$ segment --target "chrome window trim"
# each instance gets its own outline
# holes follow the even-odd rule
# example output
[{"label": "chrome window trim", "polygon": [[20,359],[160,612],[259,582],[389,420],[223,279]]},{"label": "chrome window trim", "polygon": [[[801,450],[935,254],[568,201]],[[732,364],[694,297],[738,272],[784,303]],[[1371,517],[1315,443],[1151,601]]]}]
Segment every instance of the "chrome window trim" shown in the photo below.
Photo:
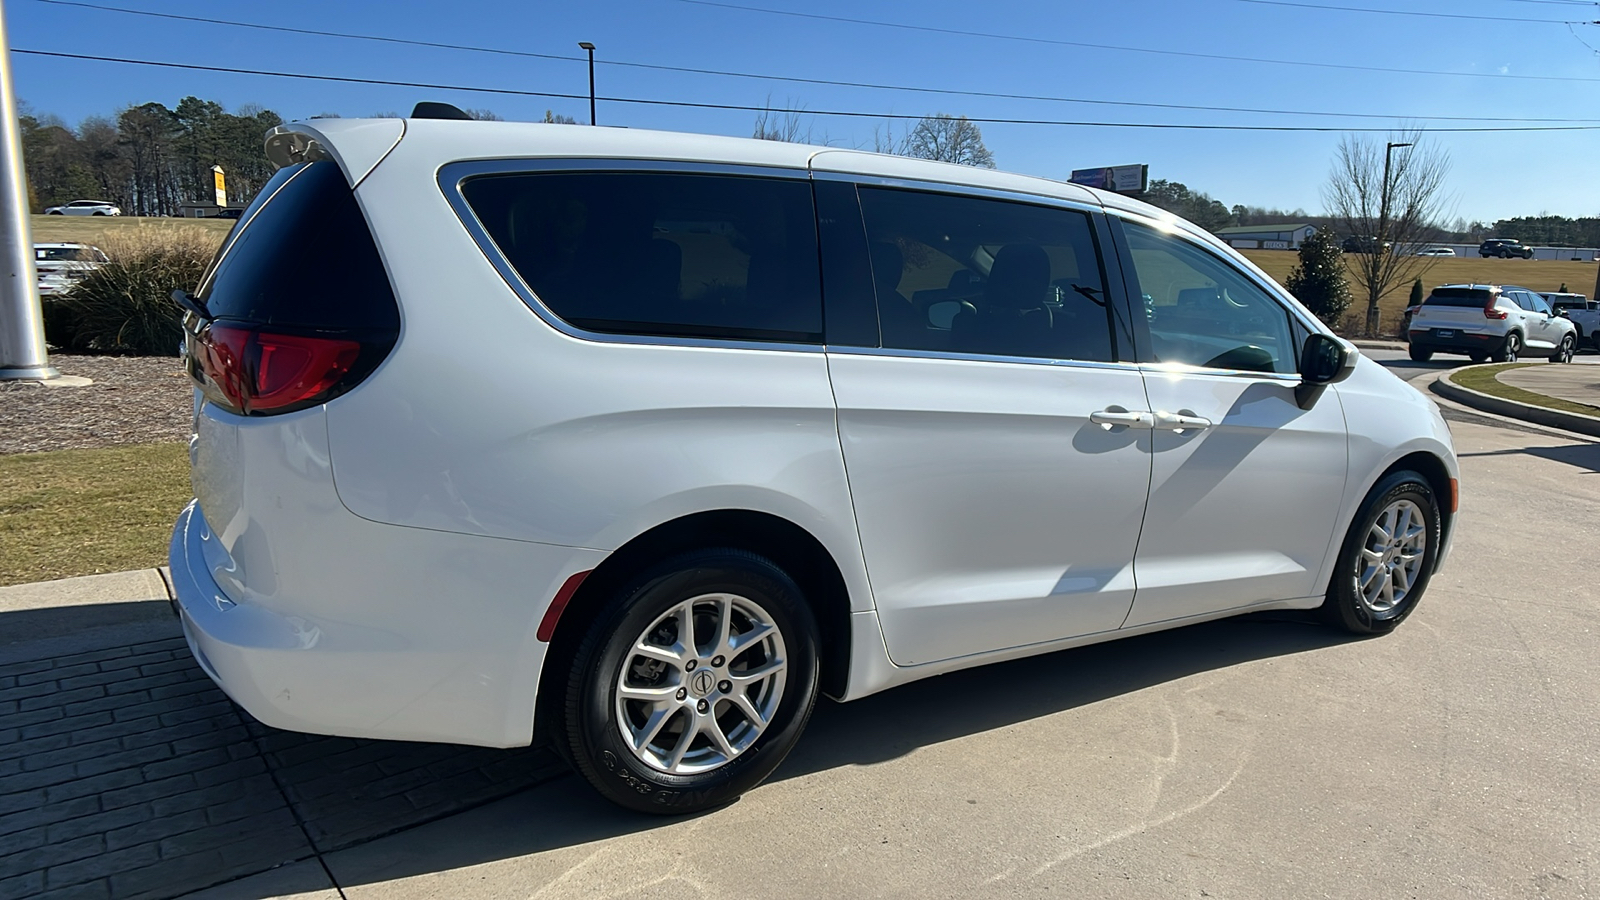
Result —
[{"label": "chrome window trim", "polygon": [[[1104,212],[1121,220],[1171,235],[1217,258],[1261,288],[1283,308],[1285,312],[1312,332],[1336,336],[1328,327],[1312,316],[1302,313],[1300,305],[1284,288],[1269,280],[1265,281],[1252,270],[1240,267],[1216,252],[1216,248],[1209,245],[1183,230],[1173,228],[1170,222],[1137,214],[1126,210],[1107,208]],[[1299,348],[1293,348],[1298,358]]]},{"label": "chrome window trim", "polygon": [[893,348],[873,348],[842,345],[825,348],[830,355],[847,355],[931,360],[1018,364],[1060,368],[1084,368],[1140,371],[1140,364],[1132,362],[1117,362],[1035,357],[1009,356],[951,351],[934,351]]},{"label": "chrome window trim", "polygon": [[557,172],[656,172],[676,174],[713,174],[783,179],[809,182],[809,173],[803,169],[656,160],[565,158],[536,159],[503,158],[453,162],[440,167],[437,180],[440,191],[482,253],[524,304],[549,326],[568,337],[594,343],[823,353],[826,345],[805,343],[598,332],[575,327],[556,314],[535,294],[501,252],[460,190],[464,181],[475,176]]},{"label": "chrome window trim", "polygon": [[1248,379],[1279,382],[1290,386],[1300,384],[1304,379],[1297,373],[1281,373],[1231,369],[1209,368],[1188,363],[1170,362],[1137,364],[1141,371],[1150,376],[1170,376],[1187,377],[1192,375],[1201,376],[1217,376],[1240,379]]},{"label": "chrome window trim", "polygon": [[1093,214],[1105,211],[1100,204],[1068,199],[1049,194],[968,185],[952,182],[941,182],[839,172],[813,170],[812,177],[820,181],[842,181],[869,188],[875,187],[926,192],[1023,203],[1067,209]]}]

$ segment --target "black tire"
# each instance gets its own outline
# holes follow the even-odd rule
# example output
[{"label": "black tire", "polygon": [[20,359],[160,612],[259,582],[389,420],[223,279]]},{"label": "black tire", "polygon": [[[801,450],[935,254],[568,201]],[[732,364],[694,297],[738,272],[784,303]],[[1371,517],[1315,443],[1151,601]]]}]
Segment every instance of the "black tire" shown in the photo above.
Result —
[{"label": "black tire", "polygon": [[[1412,612],[1424,594],[1436,561],[1441,538],[1441,521],[1432,489],[1421,475],[1412,471],[1401,471],[1385,476],[1371,491],[1360,507],[1342,544],[1322,611],[1329,623],[1361,635],[1385,634],[1391,631]],[[1368,601],[1361,588],[1364,575],[1369,575],[1363,553],[1370,539],[1382,541],[1373,534],[1375,525],[1389,509],[1404,504],[1421,513],[1423,545],[1420,562],[1406,586],[1403,596],[1383,603],[1381,591],[1377,602]],[[1391,568],[1391,559],[1399,559],[1404,570],[1407,555],[1391,556],[1387,551],[1373,569]],[[1373,577],[1385,577],[1381,572]]]},{"label": "black tire", "polygon": [[1508,333],[1501,346],[1491,355],[1494,362],[1499,363],[1516,362],[1522,347],[1522,338],[1518,332],[1513,331]]},{"label": "black tire", "polygon": [[1511,258],[1511,253],[1508,251],[1503,249],[1498,254],[1499,258],[1503,259],[1507,259]]},{"label": "black tire", "polygon": [[[741,550],[722,547],[685,554],[656,567],[614,595],[591,624],[575,655],[563,705],[564,755],[603,796],[628,809],[659,814],[688,814],[728,804],[767,778],[795,745],[814,707],[818,686],[818,633],[814,615],[795,582],[769,559]],[[717,626],[702,621],[702,609],[752,626],[763,614],[777,634],[710,660],[698,660],[697,652],[716,649],[698,639],[703,635],[716,641]],[[691,604],[691,660],[676,664],[638,653],[635,647],[650,639],[679,643],[680,619],[668,619],[669,613],[698,598],[721,594],[734,599],[722,608],[714,600]],[[783,675],[746,687],[733,684],[740,674],[769,664],[774,657],[784,659]],[[657,744],[669,738],[681,768],[698,757],[707,765],[704,771],[671,772],[672,760],[662,760]],[[670,689],[653,702],[620,698],[624,677],[637,689]],[[622,730],[651,726],[651,703],[661,720],[637,752]],[[735,702],[741,691],[749,708],[765,707],[771,711],[762,729]],[[714,727],[731,757],[701,727]],[[699,674],[709,670],[716,680],[701,686]],[[683,742],[690,725],[697,726],[696,735]]]},{"label": "black tire", "polygon": [[1573,335],[1569,334],[1563,336],[1561,341],[1558,345],[1556,351],[1548,360],[1553,363],[1571,363],[1576,351],[1576,344]]},{"label": "black tire", "polygon": [[64,215],[64,213],[58,210],[54,210],[56,211],[51,211],[47,212],[47,215]]},{"label": "black tire", "polygon": [[1411,345],[1408,349],[1410,359],[1419,362],[1426,362],[1432,359],[1433,351],[1416,345]]}]

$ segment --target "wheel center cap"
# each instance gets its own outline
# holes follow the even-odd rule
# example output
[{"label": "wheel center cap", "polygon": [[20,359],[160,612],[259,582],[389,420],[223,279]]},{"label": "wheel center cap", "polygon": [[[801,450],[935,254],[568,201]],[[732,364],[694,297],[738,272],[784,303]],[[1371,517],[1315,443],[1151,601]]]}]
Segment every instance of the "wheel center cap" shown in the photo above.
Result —
[{"label": "wheel center cap", "polygon": [[693,672],[688,681],[688,686],[692,694],[698,698],[705,698],[712,693],[716,685],[716,676],[709,668],[703,668]]}]

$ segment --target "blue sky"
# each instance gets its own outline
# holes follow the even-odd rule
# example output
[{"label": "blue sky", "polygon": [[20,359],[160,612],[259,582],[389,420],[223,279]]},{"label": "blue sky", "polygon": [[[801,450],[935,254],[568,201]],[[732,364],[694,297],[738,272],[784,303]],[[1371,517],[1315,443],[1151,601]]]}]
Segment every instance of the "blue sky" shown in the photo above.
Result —
[{"label": "blue sky", "polygon": [[[1600,26],[1548,23],[1600,20],[1600,3],[1548,0],[1123,0],[1109,3],[927,0],[914,4],[836,0],[725,0],[732,5],[919,26],[930,31],[790,16],[680,0],[600,0],[585,3],[221,2],[217,0],[83,0],[155,12],[568,56],[572,60],[527,58],[182,22],[31,0],[5,0],[12,48],[339,76],[587,94],[587,71],[577,41],[597,44],[597,91],[601,96],[915,115],[941,111],[974,117],[1119,122],[1394,128],[1404,125],[1505,127],[1538,123],[1422,122],[1414,117],[1551,118],[1600,127]],[[1224,202],[1317,212],[1339,133],[1192,131],[994,123],[980,126],[1000,169],[1060,178],[1081,167],[1148,162],[1151,177],[1183,182]],[[172,105],[189,93],[234,108],[256,102],[293,120],[331,111],[348,117],[407,110],[420,98],[490,109],[508,119],[538,119],[547,108],[587,121],[587,102],[153,68],[14,54],[16,92],[36,113],[57,115],[68,123],[152,100]],[[1600,215],[1600,130],[1430,134],[1454,161],[1449,183],[1458,216],[1485,220],[1530,214]],[[1083,99],[1373,115],[1369,118],[1160,109],[919,93],[665,72],[618,66],[617,61],[827,80]],[[600,124],[748,136],[752,112],[600,102]],[[868,148],[886,120],[807,115],[813,141]],[[1322,67],[1178,56],[1170,52],[1319,63]],[[1311,7],[1361,7],[1435,14],[1397,15]],[[1169,53],[1097,49],[1041,41],[1115,45]],[[1402,74],[1325,66],[1418,70],[1448,74]]]}]

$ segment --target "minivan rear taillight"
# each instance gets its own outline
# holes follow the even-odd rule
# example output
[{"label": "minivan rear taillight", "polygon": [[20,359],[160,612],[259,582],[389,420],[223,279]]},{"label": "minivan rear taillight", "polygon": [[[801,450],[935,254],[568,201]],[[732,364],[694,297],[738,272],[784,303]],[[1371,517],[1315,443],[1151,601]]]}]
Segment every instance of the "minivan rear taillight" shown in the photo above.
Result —
[{"label": "minivan rear taillight", "polygon": [[1484,314],[1486,319],[1499,320],[1503,320],[1508,317],[1508,313],[1504,310],[1497,308],[1497,298],[1491,298],[1484,308]]},{"label": "minivan rear taillight", "polygon": [[326,160],[287,167],[272,178],[242,217],[193,295],[176,291],[173,299],[184,309],[188,370],[199,382],[208,401],[237,414],[260,416],[290,412],[325,403],[349,391],[375,370],[397,343],[401,325],[398,305],[372,232],[338,163]]},{"label": "minivan rear taillight", "polygon": [[[214,323],[200,330],[195,349],[200,366],[220,397],[213,395],[210,399],[237,413],[256,415],[294,411],[324,402],[344,391],[373,367],[363,364],[363,342],[339,337],[281,333],[258,327]],[[371,347],[366,350],[368,356],[381,355],[386,348]]]}]

